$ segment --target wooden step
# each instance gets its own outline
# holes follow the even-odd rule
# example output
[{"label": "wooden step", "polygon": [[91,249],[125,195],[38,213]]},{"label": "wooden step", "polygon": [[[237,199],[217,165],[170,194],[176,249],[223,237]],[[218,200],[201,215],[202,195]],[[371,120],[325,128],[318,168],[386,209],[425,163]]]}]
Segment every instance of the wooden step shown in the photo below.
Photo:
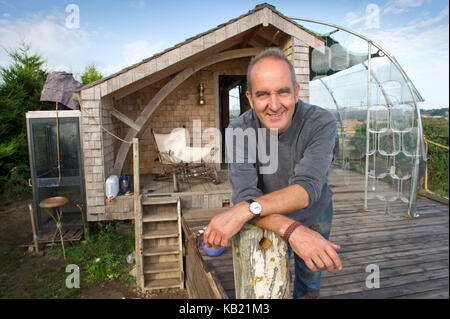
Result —
[{"label": "wooden step", "polygon": [[159,289],[176,288],[181,286],[181,282],[180,278],[169,278],[167,279],[146,280],[144,286],[147,289]]},{"label": "wooden step", "polygon": [[177,221],[178,219],[178,215],[176,211],[170,212],[164,211],[163,211],[156,213],[144,214],[143,218],[143,222],[151,222],[170,221]]},{"label": "wooden step", "polygon": [[148,239],[167,238],[178,237],[179,235],[177,227],[176,229],[156,230],[147,231],[147,232],[143,234],[143,239]]},{"label": "wooden step", "polygon": [[172,204],[177,203],[179,198],[177,197],[142,197],[142,205],[155,205],[168,204]]},{"label": "wooden step", "polygon": [[150,256],[167,255],[176,254],[180,253],[179,246],[177,245],[169,245],[171,246],[166,246],[150,247],[144,250],[144,256]]},{"label": "wooden step", "polygon": [[165,272],[172,272],[179,271],[181,270],[179,264],[179,262],[161,262],[159,263],[155,263],[144,265],[144,274],[160,273]]}]

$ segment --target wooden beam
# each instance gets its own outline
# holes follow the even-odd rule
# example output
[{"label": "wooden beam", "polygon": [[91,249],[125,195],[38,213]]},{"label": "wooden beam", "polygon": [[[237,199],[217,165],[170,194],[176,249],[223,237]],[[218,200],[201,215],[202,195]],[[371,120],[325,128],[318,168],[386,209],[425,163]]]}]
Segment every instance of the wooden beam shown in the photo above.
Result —
[{"label": "wooden beam", "polygon": [[113,94],[115,100],[119,100],[131,94],[167,77],[181,71],[188,66],[194,64],[196,61],[201,60],[209,56],[214,55],[222,51],[227,50],[238,44],[242,42],[242,35],[241,35],[228,39],[216,45],[211,48],[185,60],[170,66],[166,69],[152,74],[143,79],[136,82],[131,85],[125,87],[120,89]]},{"label": "wooden beam", "polygon": [[139,126],[132,120],[122,113],[117,110],[111,106],[111,111],[110,109],[111,115],[112,115],[127,125],[138,131],[142,128]]},{"label": "wooden beam", "polygon": [[249,41],[253,39],[264,27],[262,25],[258,25],[260,26],[255,27],[255,29],[245,36],[244,37],[242,42],[240,46],[240,48],[244,48],[248,45]]},{"label": "wooden beam", "polygon": [[272,42],[273,44],[276,40],[276,39],[280,33],[282,31],[278,30],[273,34],[273,36],[271,38],[268,42],[266,46],[268,46],[268,47],[272,45]]},{"label": "wooden beam", "polygon": [[[281,37],[280,33],[285,34],[278,30],[277,29],[278,33],[276,32],[273,34],[265,33],[267,32],[262,32],[255,37],[255,39],[264,44],[264,46],[266,46],[275,45],[280,46],[280,41],[279,41]],[[275,35],[275,39],[274,37]]]},{"label": "wooden beam", "polygon": [[[150,122],[150,118],[153,113],[166,97],[178,87],[178,86],[195,73],[208,66],[221,62],[234,59],[253,56],[260,52],[263,48],[249,48],[245,49],[240,49],[222,52],[213,56],[211,56],[188,67],[179,73],[162,88],[157,92],[138,117],[135,122],[140,128],[139,132],[132,128],[128,132],[125,140],[130,141],[134,138],[140,136],[145,130]],[[113,174],[120,176],[128,153],[132,144],[128,143],[122,142],[118,153],[116,159],[113,170]]]},{"label": "wooden beam", "polygon": [[265,47],[265,45],[260,42],[256,41],[256,39],[251,39],[248,43],[250,46],[255,47]]}]

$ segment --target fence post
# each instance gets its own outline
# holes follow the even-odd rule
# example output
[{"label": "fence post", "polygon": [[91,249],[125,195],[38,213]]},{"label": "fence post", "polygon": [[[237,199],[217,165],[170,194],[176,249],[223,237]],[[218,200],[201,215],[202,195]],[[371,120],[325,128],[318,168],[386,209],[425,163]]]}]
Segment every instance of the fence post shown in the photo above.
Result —
[{"label": "fence post", "polygon": [[241,299],[290,299],[289,263],[287,245],[281,237],[275,233],[250,224],[245,224],[240,231],[232,239],[234,277],[236,298]]},{"label": "fence post", "polygon": [[[424,184],[425,190],[428,190],[428,163],[426,163],[425,166],[425,182]],[[424,134],[423,136],[425,144],[425,152],[427,159],[428,157],[428,141],[425,136]]]},{"label": "fence post", "polygon": [[134,184],[133,188],[134,194],[134,219],[135,233],[136,273],[136,283],[139,288],[144,289],[143,259],[142,226],[142,210],[140,188],[140,177],[139,154],[139,142],[138,138],[133,138],[133,180]]}]

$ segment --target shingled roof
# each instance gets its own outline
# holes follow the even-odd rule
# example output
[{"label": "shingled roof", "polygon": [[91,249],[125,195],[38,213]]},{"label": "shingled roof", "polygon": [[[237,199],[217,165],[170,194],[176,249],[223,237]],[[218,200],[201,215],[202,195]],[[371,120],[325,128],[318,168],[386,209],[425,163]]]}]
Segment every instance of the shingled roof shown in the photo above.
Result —
[{"label": "shingled roof", "polygon": [[[100,85],[104,87],[100,89],[102,96],[109,94],[149,75],[163,69],[184,59],[192,56],[216,44],[240,33],[242,33],[258,25],[268,26],[272,25],[288,34],[293,35],[301,31],[306,44],[312,47],[322,47],[324,44],[324,39],[317,34],[303,27],[276,10],[274,6],[266,3],[258,5],[247,13],[242,15],[205,32],[199,34],[139,62],[101,79],[97,81],[81,87],[78,91],[84,91]],[[115,84],[106,85],[107,82],[111,82],[116,79]],[[178,49],[186,49],[181,54]],[[214,41],[207,37],[215,36]],[[195,45],[196,42],[201,42],[201,45]],[[127,74],[132,70],[134,74]],[[304,35],[308,36],[306,40]]]}]

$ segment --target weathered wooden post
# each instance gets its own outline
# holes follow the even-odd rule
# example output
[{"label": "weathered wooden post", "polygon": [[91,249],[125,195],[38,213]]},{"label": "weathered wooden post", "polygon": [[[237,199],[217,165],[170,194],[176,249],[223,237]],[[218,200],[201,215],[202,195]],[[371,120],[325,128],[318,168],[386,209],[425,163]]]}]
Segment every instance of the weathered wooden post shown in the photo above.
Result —
[{"label": "weathered wooden post", "polygon": [[133,188],[134,194],[134,217],[135,233],[136,271],[136,282],[138,287],[142,289],[144,288],[143,261],[142,223],[142,210],[140,188],[140,177],[139,154],[139,142],[138,138],[133,138],[132,142],[133,146],[133,180],[134,184]]},{"label": "weathered wooden post", "polygon": [[232,239],[234,277],[236,298],[241,299],[286,299],[290,298],[289,268],[289,263],[287,245],[281,237],[275,233],[250,224],[245,224],[240,231]]}]

